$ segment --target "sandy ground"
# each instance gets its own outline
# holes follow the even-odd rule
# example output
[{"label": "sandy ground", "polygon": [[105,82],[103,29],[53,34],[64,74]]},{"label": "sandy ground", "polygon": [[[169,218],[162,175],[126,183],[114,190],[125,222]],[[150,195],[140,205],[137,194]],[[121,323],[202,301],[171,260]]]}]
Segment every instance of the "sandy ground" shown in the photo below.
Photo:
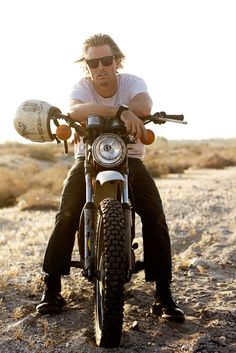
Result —
[{"label": "sandy ground", "polygon": [[[223,170],[190,170],[181,175],[173,175],[156,181],[162,197],[171,236],[173,257],[173,295],[186,314],[186,321],[182,324],[165,322],[151,314],[150,310],[153,300],[154,289],[152,284],[145,283],[143,273],[133,276],[132,281],[126,288],[126,299],[122,341],[119,348],[110,350],[95,347],[93,337],[93,286],[80,276],[80,271],[73,269],[70,277],[63,278],[63,293],[67,300],[67,306],[61,314],[54,316],[42,316],[35,314],[35,306],[41,298],[41,265],[46,244],[54,219],[55,211],[21,211],[16,207],[0,209],[0,263],[1,267],[0,288],[0,353],[29,353],[64,352],[68,353],[83,352],[89,353],[110,352],[118,353],[149,352],[178,353],[183,352],[200,353],[236,353],[236,244],[236,167]],[[137,218],[137,238],[141,248],[140,224]],[[74,258],[78,254],[75,247]]]}]

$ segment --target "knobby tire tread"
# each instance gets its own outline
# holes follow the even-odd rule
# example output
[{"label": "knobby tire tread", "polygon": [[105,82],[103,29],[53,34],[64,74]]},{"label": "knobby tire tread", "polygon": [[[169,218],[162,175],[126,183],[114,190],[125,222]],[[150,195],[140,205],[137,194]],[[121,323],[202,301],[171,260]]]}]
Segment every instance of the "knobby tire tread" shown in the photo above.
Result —
[{"label": "knobby tire tread", "polygon": [[[98,315],[95,307],[95,333],[97,345],[110,348],[119,346],[122,332],[124,299],[124,287],[126,271],[125,260],[125,230],[123,210],[120,202],[109,198],[102,201],[100,205],[100,212],[98,226],[98,238],[102,236],[103,248],[103,253],[104,259],[103,264],[104,268],[103,291],[103,320],[100,328]],[[98,294],[96,291],[96,297]]]}]

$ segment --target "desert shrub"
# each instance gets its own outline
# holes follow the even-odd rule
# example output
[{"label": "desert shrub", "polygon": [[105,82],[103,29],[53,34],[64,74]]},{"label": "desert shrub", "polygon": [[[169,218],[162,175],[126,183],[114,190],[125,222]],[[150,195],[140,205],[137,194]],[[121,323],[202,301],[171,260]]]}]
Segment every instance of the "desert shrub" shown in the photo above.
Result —
[{"label": "desert shrub", "polygon": [[0,155],[5,154],[11,154],[11,153],[15,154],[19,152],[20,156],[21,155],[26,151],[27,147],[28,146],[22,143],[16,142],[5,142],[4,144],[0,144]]},{"label": "desert shrub", "polygon": [[148,169],[153,177],[158,177],[162,175],[166,175],[170,173],[183,173],[192,163],[188,159],[191,159],[192,153],[189,152],[189,149],[181,144],[169,143],[166,139],[158,138],[153,145],[149,146],[146,149],[145,163]]},{"label": "desert shrub", "polygon": [[40,160],[47,161],[55,161],[56,159],[56,157],[54,151],[49,148],[48,148],[44,146],[32,146],[28,151],[27,156],[33,158]]},{"label": "desert shrub", "polygon": [[24,194],[18,197],[17,200],[18,206],[20,210],[29,210],[29,209],[33,210],[58,209],[59,201],[59,197],[55,196],[53,193],[49,192],[47,188],[38,188],[36,189],[31,189],[29,190]]},{"label": "desert shrub", "polygon": [[[32,176],[35,175],[40,172],[40,168],[39,165],[33,162],[27,162],[19,167],[19,168],[15,170],[15,177],[19,179],[18,181],[20,182],[20,181],[24,182],[31,179]],[[13,173],[13,169],[9,169],[12,171]],[[28,185],[28,182],[27,183]]]},{"label": "desert shrub", "polygon": [[[63,153],[63,146],[59,146],[55,143],[57,142],[43,143],[27,143],[27,144],[15,142],[7,142],[3,144],[0,144],[0,155],[11,154],[34,158],[38,160],[47,161],[53,162],[58,160],[57,159],[58,155],[62,155]],[[73,151],[73,147],[69,142],[68,144],[68,148],[70,153],[74,152]]]},{"label": "desert shrub", "polygon": [[145,163],[148,170],[153,177],[156,178],[160,177],[162,175],[167,175],[169,172],[168,166],[164,163],[157,161],[159,160],[155,160],[151,163],[148,163],[151,161],[145,162]]},{"label": "desert shrub", "polygon": [[10,170],[7,168],[1,168],[0,173],[0,181],[1,179],[0,188],[0,207],[7,207],[15,204],[18,196],[23,193],[27,190],[27,183],[24,178],[20,178],[18,173],[14,170]]},{"label": "desert shrub", "polygon": [[168,164],[168,168],[169,174],[173,174],[177,173],[180,174],[182,173],[191,166],[191,163],[190,163],[186,161],[174,161],[174,162],[170,164],[171,163],[166,163]]},{"label": "desert shrub", "polygon": [[[63,185],[63,181],[67,175],[68,167],[64,165],[56,164],[49,168],[45,169],[40,169],[39,165],[32,163],[28,163],[23,165],[17,169],[15,169],[4,167],[0,168],[0,207],[6,207],[14,205],[19,197],[30,191],[31,189],[46,190],[53,195],[57,195],[60,194]],[[47,193],[45,191],[45,198]],[[41,190],[40,194],[41,196],[42,192]]]},{"label": "desert shrub", "polygon": [[67,174],[69,168],[66,165],[54,164],[49,168],[45,169],[42,170],[38,173],[32,176],[31,183],[30,181],[30,186],[34,188],[34,189],[38,188],[45,188],[51,191],[52,193],[57,194],[61,192],[63,184],[63,182]]},{"label": "desert shrub", "polygon": [[167,141],[159,138],[151,145],[146,148],[145,164],[154,177],[169,173],[181,173],[185,170],[191,167],[194,168],[223,168],[236,165],[236,139],[228,140],[208,140],[208,142],[202,141]]},{"label": "desert shrub", "polygon": [[196,162],[196,167],[199,168],[209,168],[220,169],[224,168],[228,166],[232,166],[233,165],[233,161],[230,159],[225,158],[217,153],[213,152],[205,154],[204,154],[200,156],[198,160]]},{"label": "desert shrub", "polygon": [[190,165],[188,162],[180,161],[173,159],[172,158],[168,160],[165,158],[159,158],[161,159],[156,158],[158,159],[152,161],[148,160],[145,163],[148,170],[154,178],[161,177],[159,176],[175,173],[182,173],[187,169],[188,169]]}]

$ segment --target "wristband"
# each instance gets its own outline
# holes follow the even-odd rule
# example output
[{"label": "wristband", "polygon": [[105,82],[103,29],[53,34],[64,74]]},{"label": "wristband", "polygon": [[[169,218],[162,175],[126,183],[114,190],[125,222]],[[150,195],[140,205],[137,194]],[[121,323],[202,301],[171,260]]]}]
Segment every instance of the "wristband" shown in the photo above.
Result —
[{"label": "wristband", "polygon": [[123,111],[128,110],[129,110],[129,107],[125,105],[120,105],[117,111],[116,115],[119,119],[120,118]]}]

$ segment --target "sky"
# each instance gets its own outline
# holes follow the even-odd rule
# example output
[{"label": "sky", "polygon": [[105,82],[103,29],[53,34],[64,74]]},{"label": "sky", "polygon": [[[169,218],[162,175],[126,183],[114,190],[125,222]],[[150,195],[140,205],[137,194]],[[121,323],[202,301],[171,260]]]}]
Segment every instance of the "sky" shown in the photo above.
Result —
[{"label": "sky", "polygon": [[30,99],[44,100],[58,107],[65,113],[67,112],[69,94],[73,84],[79,80],[83,74],[79,65],[73,62],[79,57],[84,40],[94,33],[105,33],[111,35],[126,56],[123,72],[134,74],[142,77],[146,82],[153,101],[153,112],[162,111],[171,114],[184,114],[187,125],[168,123],[160,126],[150,125],[156,135],[171,139],[236,138],[236,132],[236,21],[235,0],[229,0],[92,0],[86,1],[72,0],[2,0],[0,4],[0,46],[1,50],[0,59],[1,122],[0,143],[7,141],[27,142],[14,131],[13,121],[16,110],[23,101]]}]

